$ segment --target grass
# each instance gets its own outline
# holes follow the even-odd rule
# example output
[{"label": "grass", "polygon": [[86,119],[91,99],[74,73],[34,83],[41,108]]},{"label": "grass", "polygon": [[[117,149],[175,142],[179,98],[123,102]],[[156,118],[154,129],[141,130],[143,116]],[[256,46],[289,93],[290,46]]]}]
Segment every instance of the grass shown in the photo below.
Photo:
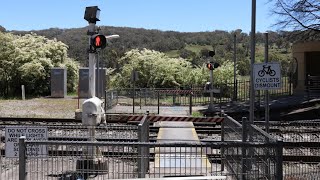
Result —
[{"label": "grass", "polygon": [[[193,52],[197,54],[199,54],[202,49],[207,49],[212,50],[212,46],[208,45],[188,45],[190,44],[186,45],[185,49]],[[170,51],[169,51],[165,53],[168,57],[175,58],[179,57],[180,56],[179,54],[179,50],[172,50]]]},{"label": "grass", "polygon": [[76,91],[74,92],[69,92],[68,91],[67,96],[77,97],[78,95]]},{"label": "grass", "polygon": [[203,45],[205,46],[199,45],[186,45],[185,49],[189,50],[196,53],[197,54],[199,54],[202,49],[207,49],[212,50],[212,46],[208,45]]},{"label": "grass", "polygon": [[179,50],[172,50],[167,52],[166,51],[166,55],[171,58],[178,58],[179,56]]},{"label": "grass", "polygon": [[192,117],[203,117],[203,115],[198,111],[194,112],[192,112]]},{"label": "grass", "polygon": [[[27,117],[50,118],[73,118],[75,110],[78,108],[78,104],[77,99],[66,98],[64,99],[58,98],[60,99],[50,98],[32,98],[34,99],[22,100],[0,100],[0,113],[2,117]],[[80,108],[83,101],[82,99],[80,103]]]}]

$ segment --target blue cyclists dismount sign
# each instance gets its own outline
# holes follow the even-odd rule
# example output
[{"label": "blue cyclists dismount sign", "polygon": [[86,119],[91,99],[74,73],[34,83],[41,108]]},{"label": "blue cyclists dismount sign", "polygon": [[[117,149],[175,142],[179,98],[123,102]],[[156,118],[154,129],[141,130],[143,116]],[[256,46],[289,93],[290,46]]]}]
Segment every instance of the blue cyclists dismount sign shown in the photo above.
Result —
[{"label": "blue cyclists dismount sign", "polygon": [[280,63],[276,62],[271,62],[273,63],[264,63],[254,64],[254,69],[253,67],[254,73],[254,78],[253,76],[254,84],[254,89],[257,90],[263,90],[280,89],[281,87],[281,72]]}]

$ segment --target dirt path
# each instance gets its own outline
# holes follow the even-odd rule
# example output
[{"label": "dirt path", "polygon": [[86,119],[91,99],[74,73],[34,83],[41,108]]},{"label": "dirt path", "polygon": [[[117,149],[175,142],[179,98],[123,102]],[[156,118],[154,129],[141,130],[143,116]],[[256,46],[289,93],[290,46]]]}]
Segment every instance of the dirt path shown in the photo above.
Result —
[{"label": "dirt path", "polygon": [[[20,100],[0,100],[0,117],[23,117],[54,118],[74,118],[74,113],[78,106],[78,100],[70,98],[61,99],[45,98],[33,98],[35,99],[24,100],[26,101]],[[80,108],[83,101],[84,100],[80,100]]]}]

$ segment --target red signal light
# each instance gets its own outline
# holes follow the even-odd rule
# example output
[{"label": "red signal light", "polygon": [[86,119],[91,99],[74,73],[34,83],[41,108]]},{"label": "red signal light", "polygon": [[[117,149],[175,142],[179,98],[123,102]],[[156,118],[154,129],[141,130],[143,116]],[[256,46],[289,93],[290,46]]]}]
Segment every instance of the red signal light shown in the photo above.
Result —
[{"label": "red signal light", "polygon": [[212,64],[211,63],[207,63],[207,67],[209,70],[213,70],[214,68]]},{"label": "red signal light", "polygon": [[95,34],[97,35],[93,35],[91,38],[91,45],[96,49],[104,49],[106,46],[106,38],[105,36],[100,34]]},{"label": "red signal light", "polygon": [[219,67],[220,66],[219,63],[214,63],[210,62],[212,63],[207,63],[207,68],[210,70],[214,70],[214,69]]},{"label": "red signal light", "polygon": [[95,45],[98,47],[102,46],[101,45],[101,40],[99,36],[98,35],[95,39]]}]

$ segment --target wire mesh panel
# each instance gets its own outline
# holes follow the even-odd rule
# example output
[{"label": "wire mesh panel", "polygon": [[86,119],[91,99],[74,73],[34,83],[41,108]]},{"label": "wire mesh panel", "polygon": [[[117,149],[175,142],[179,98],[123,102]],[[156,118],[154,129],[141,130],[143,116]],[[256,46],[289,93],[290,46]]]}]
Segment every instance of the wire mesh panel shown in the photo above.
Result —
[{"label": "wire mesh panel", "polygon": [[224,126],[222,131],[224,132],[224,141],[237,141],[242,140],[242,125],[237,121],[231,117],[229,116],[225,116],[225,120],[223,122],[223,126]]},{"label": "wire mesh panel", "polygon": [[279,141],[271,136],[261,129],[254,125],[249,125],[249,133],[247,136],[247,141],[252,142],[259,142],[267,144],[270,143],[274,143],[278,144],[279,148],[271,148],[267,147],[259,148],[251,148],[247,150],[245,167],[247,170],[247,177],[251,178],[260,179],[274,179],[271,177],[282,178],[282,167],[283,145],[282,141]]},{"label": "wire mesh panel", "polygon": [[118,92],[115,90],[107,90],[109,91],[105,91],[105,111],[112,108],[113,107],[118,104]]},{"label": "wire mesh panel", "polygon": [[[55,140],[72,142],[87,141],[90,136],[89,129],[94,129],[95,139],[98,141],[138,141],[138,127],[133,125],[110,124],[98,126],[91,127],[74,124],[44,124],[19,124],[6,125],[0,127],[0,135],[1,139],[0,144],[0,179],[18,179],[18,157],[14,158],[6,157],[5,150],[6,139],[5,128],[46,128],[48,140],[53,141]],[[55,157],[49,161],[51,162],[46,162],[47,164],[51,163],[51,166],[56,167],[63,168],[64,166],[58,163],[63,163],[69,165],[68,163],[74,162],[73,158],[69,159],[64,159],[60,162],[60,156],[64,156],[68,154],[75,155],[79,154],[79,149],[75,146],[61,146],[57,145],[50,147],[47,152],[49,156]],[[40,169],[45,167],[44,162],[37,162],[37,164],[33,164],[32,158],[28,159],[31,163],[30,167]],[[113,151],[128,151],[123,149],[116,149]],[[18,136],[14,139],[16,145],[17,143]],[[19,137],[25,135],[25,133],[20,133]],[[37,179],[42,179],[42,177],[34,177]],[[19,148],[15,146],[11,149],[13,152],[13,148]],[[36,175],[41,176],[41,173]],[[40,156],[41,154],[37,155]]]},{"label": "wire mesh panel", "polygon": [[283,152],[284,158],[283,167],[284,175],[284,179],[320,179],[319,163],[320,161],[320,133],[319,129],[320,125],[319,120],[301,120],[303,121],[288,122],[280,126],[276,127],[278,131],[272,133],[272,135],[281,139],[284,141],[284,148]]},{"label": "wire mesh panel", "polygon": [[[27,142],[23,145],[35,145],[39,144],[46,145],[54,153],[49,153],[48,157],[43,157],[27,158],[26,163],[26,173],[28,179],[45,179],[58,178],[62,179],[67,176],[82,179],[94,178],[95,179],[120,179],[137,178],[139,175],[140,166],[138,162],[141,159],[147,159],[150,161],[148,171],[145,172],[145,177],[151,178],[174,177],[199,176],[227,176],[227,178],[236,177],[236,172],[221,171],[220,161],[219,157],[210,156],[211,149],[219,149],[222,147],[226,149],[243,148],[262,148],[264,147],[275,148],[277,144],[254,144],[250,143],[234,142],[226,144],[221,142],[201,143],[146,143],[124,142],[72,142],[50,141],[35,141],[31,142]],[[57,146],[63,147],[68,150],[72,150],[72,153],[55,153]],[[137,148],[147,147],[151,152],[138,155]],[[97,149],[94,154],[87,153],[93,148]],[[232,153],[235,158],[239,157],[242,153]],[[258,176],[246,176],[251,178]],[[276,179],[274,176],[270,179]]]},{"label": "wire mesh panel", "polygon": [[[243,173],[245,173],[245,169],[243,169],[243,166],[245,166],[243,159],[245,158],[245,152],[243,148],[238,147],[234,147],[232,148],[225,148],[221,149],[222,154],[221,154],[223,162],[223,165],[226,165],[227,169],[227,170],[233,178],[241,178]],[[222,124],[222,141],[230,142],[231,141],[241,141],[242,139],[242,125],[234,119],[229,116],[225,115],[225,118]]]},{"label": "wire mesh panel", "polygon": [[3,149],[5,148],[0,148],[2,149],[0,155],[0,179],[7,180],[13,180],[18,179],[18,173],[16,172],[19,172],[19,162],[17,158],[6,158],[5,156],[5,152]]},{"label": "wire mesh panel", "polygon": [[272,147],[268,146],[262,147],[252,147],[248,148],[242,147],[235,147],[222,149],[222,157],[228,171],[237,179],[282,179],[282,142],[275,139],[261,129],[254,125],[248,124],[245,117],[242,120],[242,124],[241,124],[229,116],[225,116],[225,119],[222,126],[222,140],[228,142],[232,141],[236,141],[256,143],[262,143],[266,145],[274,144],[278,144],[278,147]]},{"label": "wire mesh panel", "polygon": [[[282,175],[282,144],[274,140],[263,131],[254,125],[250,127],[252,134],[243,135],[247,128],[231,118],[227,116],[223,124],[225,142],[214,141],[205,143],[193,142],[150,143],[148,138],[149,132],[149,124],[146,118],[137,126],[129,125],[113,124],[103,125],[95,127],[89,127],[77,125],[37,125],[41,127],[46,126],[48,129],[48,141],[27,141],[23,147],[35,147],[40,144],[47,147],[38,151],[38,156],[32,157],[27,156],[26,162],[18,162],[16,158],[6,158],[1,153],[1,179],[17,179],[19,170],[18,165],[25,164],[25,169],[28,179],[63,179],[70,177],[77,179],[89,178],[98,179],[122,179],[144,177],[152,177],[156,178],[176,176],[221,176],[225,175],[229,178],[248,179],[280,179],[279,170]],[[88,141],[91,135],[88,131],[94,129],[94,133],[96,141]],[[1,128],[1,136],[4,136],[4,127]],[[224,160],[227,168],[223,168],[222,161]],[[0,147],[4,147],[3,140]],[[223,156],[221,157],[220,150]],[[25,155],[25,153],[19,155]]]}]

